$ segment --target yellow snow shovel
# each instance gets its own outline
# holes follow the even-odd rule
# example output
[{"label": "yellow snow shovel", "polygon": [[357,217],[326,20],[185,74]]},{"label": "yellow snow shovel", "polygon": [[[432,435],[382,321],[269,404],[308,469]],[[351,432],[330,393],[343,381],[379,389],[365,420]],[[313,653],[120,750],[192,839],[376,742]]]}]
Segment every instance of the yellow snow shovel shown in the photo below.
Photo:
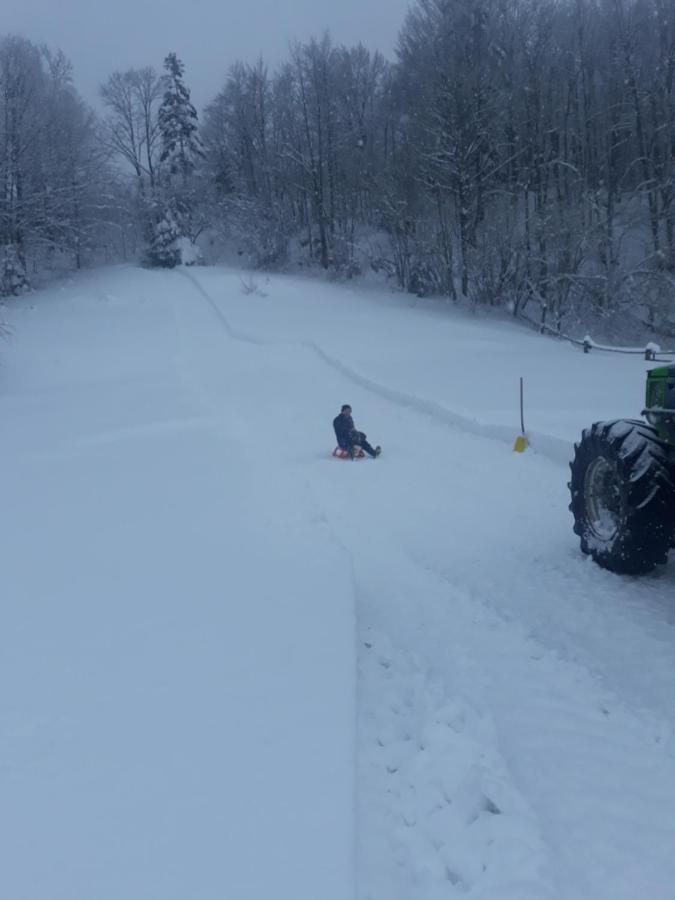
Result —
[{"label": "yellow snow shovel", "polygon": [[523,453],[528,446],[528,440],[525,433],[524,424],[523,397],[523,379],[521,376],[520,381],[520,406],[521,428],[521,434],[516,437],[513,449],[516,452]]}]

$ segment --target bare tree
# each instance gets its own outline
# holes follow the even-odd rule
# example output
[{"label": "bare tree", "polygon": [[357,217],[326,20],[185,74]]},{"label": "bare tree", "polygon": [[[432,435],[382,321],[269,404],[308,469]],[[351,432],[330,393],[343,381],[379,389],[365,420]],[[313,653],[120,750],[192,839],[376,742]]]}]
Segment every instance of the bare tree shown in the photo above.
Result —
[{"label": "bare tree", "polygon": [[150,67],[113,73],[101,89],[101,95],[108,112],[104,125],[105,140],[112,151],[131,167],[136,177],[139,194],[144,195],[148,189],[153,195],[159,183],[159,161],[161,150],[161,136],[158,120],[158,113],[165,88],[165,79]]}]

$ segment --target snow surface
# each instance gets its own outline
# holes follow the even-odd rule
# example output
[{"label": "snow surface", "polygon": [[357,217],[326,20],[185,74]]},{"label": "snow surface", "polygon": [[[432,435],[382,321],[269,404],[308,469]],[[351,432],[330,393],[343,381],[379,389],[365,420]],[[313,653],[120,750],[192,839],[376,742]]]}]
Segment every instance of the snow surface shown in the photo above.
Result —
[{"label": "snow surface", "polygon": [[[647,363],[636,357],[593,354],[499,323],[382,292],[273,276],[259,293],[244,292],[240,272],[200,268],[166,273],[120,267],[95,272],[7,305],[3,312],[14,337],[0,348],[0,463],[2,596],[0,630],[0,894],[15,900],[223,900],[435,900],[455,896],[509,900],[616,900],[675,896],[675,566],[643,579],[613,576],[581,556],[567,507],[567,461],[580,430],[595,420],[639,415]],[[380,460],[334,461],[331,421],[342,403],[351,403],[356,424],[385,449]],[[526,454],[511,452],[519,428],[518,377],[525,377]]]}]

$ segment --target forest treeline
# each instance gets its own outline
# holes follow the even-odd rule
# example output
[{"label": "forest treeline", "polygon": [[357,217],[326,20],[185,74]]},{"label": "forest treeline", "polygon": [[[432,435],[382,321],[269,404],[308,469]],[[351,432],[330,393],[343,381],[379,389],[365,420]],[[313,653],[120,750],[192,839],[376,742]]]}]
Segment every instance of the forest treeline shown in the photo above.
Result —
[{"label": "forest treeline", "polygon": [[112,73],[101,89],[100,109],[95,113],[79,98],[68,59],[19,36],[0,37],[0,293],[21,292],[39,269],[141,256],[149,265],[175,265],[205,239],[234,243],[249,265],[272,268],[303,264],[350,277],[367,268],[386,274],[405,291],[506,308],[556,329],[600,318],[638,320],[657,330],[675,329],[675,9],[671,0],[417,0],[402,24],[393,61],[363,46],[336,46],[328,35],[292,46],[286,61],[272,71],[263,60],[235,62],[199,117],[192,103],[181,58],[170,52],[162,65]]}]

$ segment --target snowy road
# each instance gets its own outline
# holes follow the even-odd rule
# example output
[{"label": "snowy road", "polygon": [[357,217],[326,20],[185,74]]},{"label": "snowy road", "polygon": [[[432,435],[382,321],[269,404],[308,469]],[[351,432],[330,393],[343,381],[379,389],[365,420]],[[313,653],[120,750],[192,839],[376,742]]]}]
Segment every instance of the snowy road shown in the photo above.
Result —
[{"label": "snowy road", "polygon": [[[675,568],[638,581],[604,573],[580,556],[567,511],[565,458],[580,428],[594,419],[638,413],[645,362],[584,356],[513,328],[408,305],[403,300],[277,277],[261,295],[242,295],[237,274],[215,270],[165,274],[119,269],[89,276],[8,311],[15,335],[2,371],[2,495],[9,511],[0,539],[7,592],[2,606],[0,718],[2,868],[28,899],[106,897],[348,898],[355,864],[358,900],[429,900],[461,894],[487,898],[586,900],[672,897],[675,880]],[[330,459],[330,420],[343,401],[352,404],[357,424],[386,449],[380,461],[342,464]],[[508,401],[518,373],[526,375],[536,452],[510,453],[517,418]]]}]

